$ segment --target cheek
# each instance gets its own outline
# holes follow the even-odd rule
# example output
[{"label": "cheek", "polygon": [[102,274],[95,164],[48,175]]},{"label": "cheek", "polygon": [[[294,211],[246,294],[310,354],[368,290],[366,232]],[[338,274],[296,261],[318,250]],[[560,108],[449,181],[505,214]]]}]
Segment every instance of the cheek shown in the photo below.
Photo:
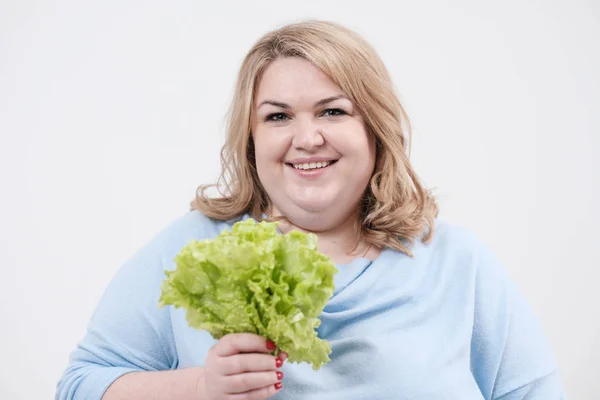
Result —
[{"label": "cheek", "polygon": [[260,139],[254,139],[254,155],[256,166],[259,172],[260,172],[263,167],[267,153],[266,152],[266,148],[263,144]]},{"label": "cheek", "polygon": [[332,145],[344,156],[350,157],[361,160],[360,165],[364,164],[364,162],[371,162],[375,157],[375,142],[371,139],[363,125],[357,121],[352,121],[354,123],[344,126],[335,127],[337,128],[329,138]]},{"label": "cheek", "polygon": [[284,135],[276,135],[268,131],[258,131],[253,135],[255,158],[256,166],[260,173],[264,173],[273,168],[273,163],[280,163],[284,157],[290,144],[286,144],[287,140]]}]

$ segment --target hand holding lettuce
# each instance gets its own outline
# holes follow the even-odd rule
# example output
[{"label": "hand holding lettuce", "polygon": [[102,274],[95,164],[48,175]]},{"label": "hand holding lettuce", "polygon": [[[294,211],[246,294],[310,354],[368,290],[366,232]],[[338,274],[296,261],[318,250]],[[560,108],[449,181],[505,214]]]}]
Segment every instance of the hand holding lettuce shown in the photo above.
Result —
[{"label": "hand holding lettuce", "polygon": [[216,340],[230,333],[255,333],[275,342],[280,349],[288,354],[291,362],[309,362],[316,370],[328,362],[331,351],[329,344],[317,336],[316,328],[320,325],[319,316],[334,291],[333,277],[337,270],[333,262],[317,250],[317,239],[315,235],[294,231],[284,235],[278,233],[275,224],[248,219],[235,224],[231,231],[224,231],[214,239],[190,242],[175,258],[177,268],[173,271],[167,271],[160,299],[160,306],[171,305],[187,309],[186,317],[191,327],[207,330]]}]

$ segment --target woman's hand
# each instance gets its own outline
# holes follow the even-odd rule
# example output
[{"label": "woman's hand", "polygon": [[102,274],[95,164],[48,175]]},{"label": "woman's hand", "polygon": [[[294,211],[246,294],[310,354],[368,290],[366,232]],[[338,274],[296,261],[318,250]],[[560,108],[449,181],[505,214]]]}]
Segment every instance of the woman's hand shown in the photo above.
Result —
[{"label": "woman's hand", "polygon": [[231,334],[223,337],[209,351],[205,362],[203,378],[203,392],[201,398],[208,400],[261,400],[269,398],[278,392],[282,386],[283,373],[278,370],[287,356],[285,353],[281,353],[276,357],[271,354],[276,350],[276,345],[260,336],[252,334]]}]

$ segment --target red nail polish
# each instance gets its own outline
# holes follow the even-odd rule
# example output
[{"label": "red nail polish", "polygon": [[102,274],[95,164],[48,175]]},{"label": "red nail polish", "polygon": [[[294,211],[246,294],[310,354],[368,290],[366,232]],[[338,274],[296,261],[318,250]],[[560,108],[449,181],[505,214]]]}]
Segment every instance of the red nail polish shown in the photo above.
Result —
[{"label": "red nail polish", "polygon": [[266,346],[268,350],[273,351],[276,349],[276,346],[272,341],[268,340],[266,342]]},{"label": "red nail polish", "polygon": [[280,390],[282,388],[283,384],[282,382],[279,382],[274,385],[276,390]]},{"label": "red nail polish", "polygon": [[279,358],[276,358],[276,368],[280,368],[283,364],[283,360]]},{"label": "red nail polish", "polygon": [[277,374],[277,378],[278,380],[282,380],[284,375],[281,371],[277,371],[276,374]]}]

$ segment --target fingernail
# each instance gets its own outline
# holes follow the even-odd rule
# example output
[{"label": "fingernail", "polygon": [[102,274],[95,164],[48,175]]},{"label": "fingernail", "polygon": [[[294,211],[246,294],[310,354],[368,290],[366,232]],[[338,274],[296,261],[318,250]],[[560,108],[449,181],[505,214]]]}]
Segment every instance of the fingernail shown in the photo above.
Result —
[{"label": "fingernail", "polygon": [[276,390],[280,390],[282,388],[283,384],[282,382],[279,382],[274,385]]},{"label": "fingernail", "polygon": [[267,340],[266,342],[266,346],[268,350],[273,351],[277,348],[276,347],[275,343],[270,340]]},{"label": "fingernail", "polygon": [[284,375],[281,371],[277,371],[277,378],[278,380],[282,380]]},{"label": "fingernail", "polygon": [[280,368],[283,364],[283,360],[279,358],[276,358],[276,368]]}]

